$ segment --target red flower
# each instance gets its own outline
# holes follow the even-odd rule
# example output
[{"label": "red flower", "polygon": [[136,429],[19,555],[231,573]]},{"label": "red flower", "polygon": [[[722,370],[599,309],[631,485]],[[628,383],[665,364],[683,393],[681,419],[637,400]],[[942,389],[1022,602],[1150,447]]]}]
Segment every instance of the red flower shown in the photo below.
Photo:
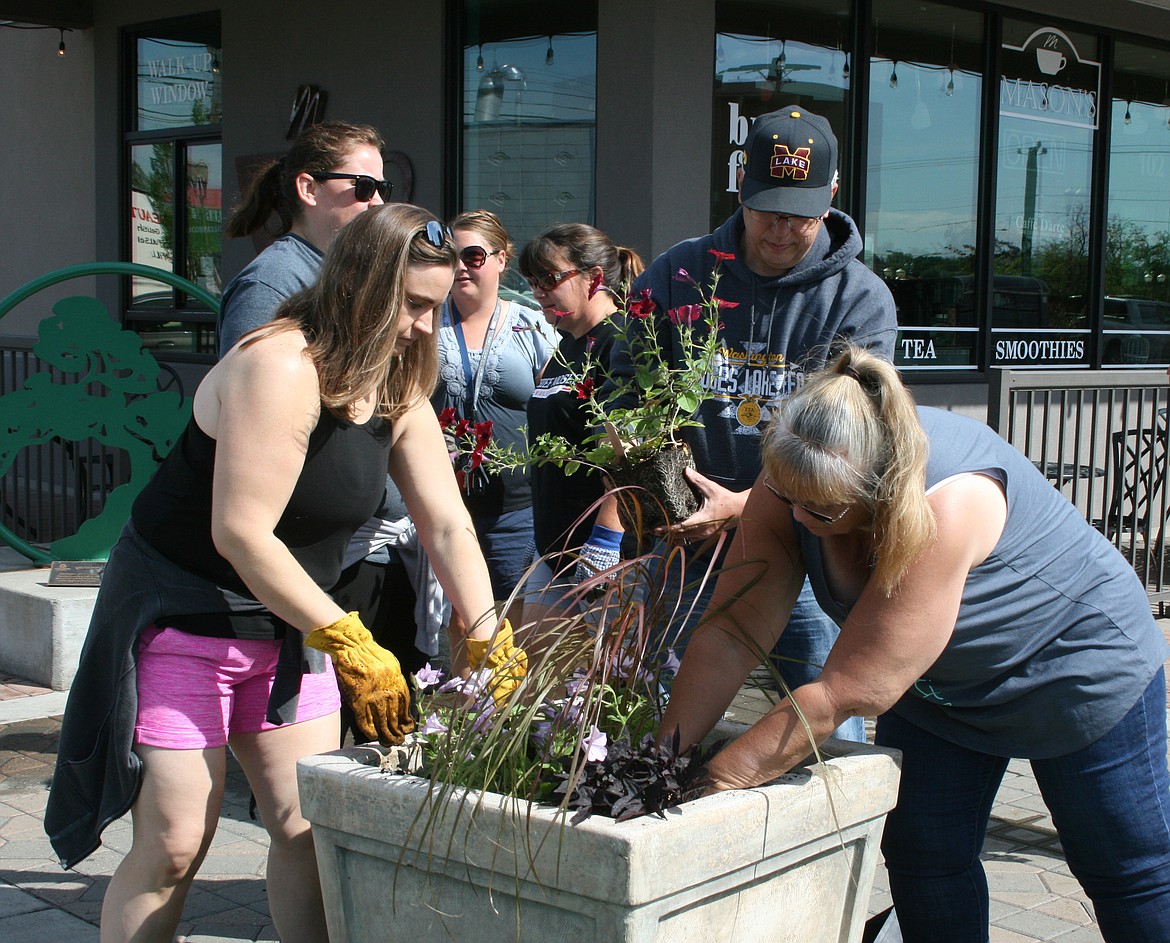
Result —
[{"label": "red flower", "polygon": [[602,288],[604,277],[603,273],[599,272],[593,276],[588,292],[588,299],[592,299]]},{"label": "red flower", "polygon": [[715,302],[720,310],[725,309],[729,309],[738,307],[740,303],[718,298],[714,298]]},{"label": "red flower", "polygon": [[553,316],[558,320],[571,315],[572,312],[555,309],[548,309]]},{"label": "red flower", "polygon": [[590,398],[595,388],[595,382],[593,378],[587,377],[576,385],[577,398],[584,400]]},{"label": "red flower", "polygon": [[651,290],[647,288],[640,290],[638,299],[629,302],[628,309],[628,316],[641,319],[647,318],[657,307],[651,296]]},{"label": "red flower", "polygon": [[710,254],[714,255],[717,261],[728,261],[736,259],[734,253],[723,252],[715,249],[709,249],[707,250]]},{"label": "red flower", "polygon": [[477,447],[470,455],[469,469],[479,468],[483,461],[483,453],[481,448]]},{"label": "red flower", "polygon": [[488,445],[491,439],[493,430],[493,421],[488,420],[475,424],[474,431],[477,443],[477,451],[482,452],[482,449]]},{"label": "red flower", "polygon": [[454,434],[457,439],[463,438],[470,431],[471,425],[470,421],[466,419],[460,419],[456,424],[454,428]]},{"label": "red flower", "polygon": [[455,422],[456,412],[455,407],[449,407],[442,410],[438,415],[438,420],[441,428],[445,430]]},{"label": "red flower", "polygon": [[702,314],[702,306],[697,304],[683,305],[668,311],[669,318],[672,323],[680,326],[692,324],[701,318]]}]

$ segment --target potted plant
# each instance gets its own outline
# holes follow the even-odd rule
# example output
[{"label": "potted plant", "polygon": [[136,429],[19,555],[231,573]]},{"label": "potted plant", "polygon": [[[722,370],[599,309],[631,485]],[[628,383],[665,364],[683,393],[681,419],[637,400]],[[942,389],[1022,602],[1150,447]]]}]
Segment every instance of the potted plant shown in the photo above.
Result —
[{"label": "potted plant", "polygon": [[[628,528],[647,533],[664,524],[677,523],[697,511],[700,500],[685,477],[685,468],[695,466],[681,433],[686,427],[700,425],[694,417],[705,397],[704,386],[718,357],[721,310],[736,305],[718,298],[719,262],[730,255],[720,253],[708,287],[695,286],[702,301],[659,313],[648,289],[633,294],[612,317],[628,359],[615,369],[587,358],[582,368],[569,374],[596,430],[582,445],[546,432],[531,443],[526,451],[497,448],[492,444],[490,423],[471,424],[457,419],[450,410],[439,416],[458,470],[499,469],[532,463],[554,463],[570,475],[585,467],[601,470],[619,492],[619,509]],[[694,284],[692,277],[681,268],[674,277]],[[591,378],[599,373],[607,379],[599,385]],[[666,356],[672,348],[679,356]]]},{"label": "potted plant", "polygon": [[[478,677],[448,683],[429,670],[415,677],[421,721],[417,736],[399,748],[357,747],[303,760],[298,767],[303,812],[312,824],[332,939],[382,941],[390,924],[402,938],[500,941],[560,939],[610,941],[675,939],[860,941],[884,817],[896,798],[897,764],[892,752],[832,741],[816,762],[764,787],[702,797],[704,750],[683,753],[645,738],[657,728],[664,704],[662,678],[674,665],[646,643],[647,628],[672,602],[655,593],[634,592],[632,575],[647,562],[633,559],[607,575],[606,588],[591,608],[550,627],[519,688],[497,702]],[[718,736],[738,734],[727,724]]]}]

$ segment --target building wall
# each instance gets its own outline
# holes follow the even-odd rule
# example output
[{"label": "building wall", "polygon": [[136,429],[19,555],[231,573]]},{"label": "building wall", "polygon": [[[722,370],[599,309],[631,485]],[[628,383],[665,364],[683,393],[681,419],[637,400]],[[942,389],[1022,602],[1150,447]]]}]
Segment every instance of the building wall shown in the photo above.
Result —
[{"label": "building wall", "polygon": [[[94,58],[91,32],[79,30],[65,34],[66,56],[56,55],[60,36],[56,30],[0,29],[0,89],[0,127],[3,131],[3,145],[0,149],[0,177],[6,189],[0,201],[0,297],[57,268],[90,261],[95,259],[94,160]],[[55,285],[15,309],[0,322],[0,336],[35,337],[39,320],[50,313],[52,302],[69,295],[93,293],[92,279]]]}]

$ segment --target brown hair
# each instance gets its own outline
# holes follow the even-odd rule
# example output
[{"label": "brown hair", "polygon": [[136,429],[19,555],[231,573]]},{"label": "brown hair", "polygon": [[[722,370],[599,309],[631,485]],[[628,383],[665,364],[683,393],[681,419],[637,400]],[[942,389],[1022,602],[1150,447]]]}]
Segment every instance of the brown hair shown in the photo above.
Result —
[{"label": "brown hair", "polygon": [[763,468],[779,489],[814,504],[863,504],[873,513],[875,579],[884,593],[892,593],[915,558],[920,555],[935,535],[935,520],[925,494],[925,472],[929,446],[912,397],[892,363],[850,344],[833,362],[808,377],[802,387],[782,401],[780,416],[767,428],[762,445]]},{"label": "brown hair", "polygon": [[554,257],[559,254],[565,255],[573,267],[583,271],[598,265],[603,273],[604,285],[619,304],[623,303],[623,294],[645,267],[641,257],[632,249],[615,245],[603,232],[587,224],[579,223],[562,223],[547,229],[526,245],[520,254],[519,267],[523,277],[530,278],[552,272],[555,266]]},{"label": "brown hair", "polygon": [[[378,394],[377,415],[395,419],[421,397],[429,397],[437,380],[438,362],[437,343],[433,334],[420,334],[400,358],[395,358],[398,320],[406,298],[405,280],[410,266],[443,265],[454,270],[456,255],[453,243],[429,211],[410,204],[394,203],[372,207],[343,226],[325,254],[318,281],[285,301],[278,310],[275,321],[248,334],[245,346],[272,334],[300,328],[308,341],[307,349],[319,376],[322,404],[337,416],[346,417],[352,404],[374,391]],[[435,246],[427,227],[432,222],[431,233],[442,233],[441,245]]]},{"label": "brown hair", "polygon": [[368,146],[382,151],[384,142],[377,130],[370,126],[334,121],[311,125],[299,134],[284,157],[264,165],[259,169],[226,224],[224,233],[233,238],[246,236],[262,229],[274,212],[279,216],[280,226],[276,236],[286,235],[304,210],[304,205],[296,194],[295,181],[301,173],[323,173],[335,170],[359,147]]},{"label": "brown hair", "polygon": [[515,256],[515,247],[508,232],[496,214],[488,210],[479,209],[462,212],[450,222],[449,227],[452,231],[471,231],[482,237],[490,250],[502,250],[510,262]]}]

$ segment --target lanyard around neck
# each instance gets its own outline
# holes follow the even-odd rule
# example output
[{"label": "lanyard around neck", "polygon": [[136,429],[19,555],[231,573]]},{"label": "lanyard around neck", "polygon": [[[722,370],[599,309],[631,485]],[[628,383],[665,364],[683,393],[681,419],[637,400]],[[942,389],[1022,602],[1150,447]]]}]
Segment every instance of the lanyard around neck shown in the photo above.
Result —
[{"label": "lanyard around neck", "polygon": [[466,386],[464,418],[475,421],[478,396],[490,351],[499,332],[499,320],[501,312],[501,303],[498,299],[489,321],[484,344],[481,350],[479,363],[474,373],[471,368],[469,352],[461,324],[461,317],[455,305],[449,301],[447,307],[461,355]]}]

